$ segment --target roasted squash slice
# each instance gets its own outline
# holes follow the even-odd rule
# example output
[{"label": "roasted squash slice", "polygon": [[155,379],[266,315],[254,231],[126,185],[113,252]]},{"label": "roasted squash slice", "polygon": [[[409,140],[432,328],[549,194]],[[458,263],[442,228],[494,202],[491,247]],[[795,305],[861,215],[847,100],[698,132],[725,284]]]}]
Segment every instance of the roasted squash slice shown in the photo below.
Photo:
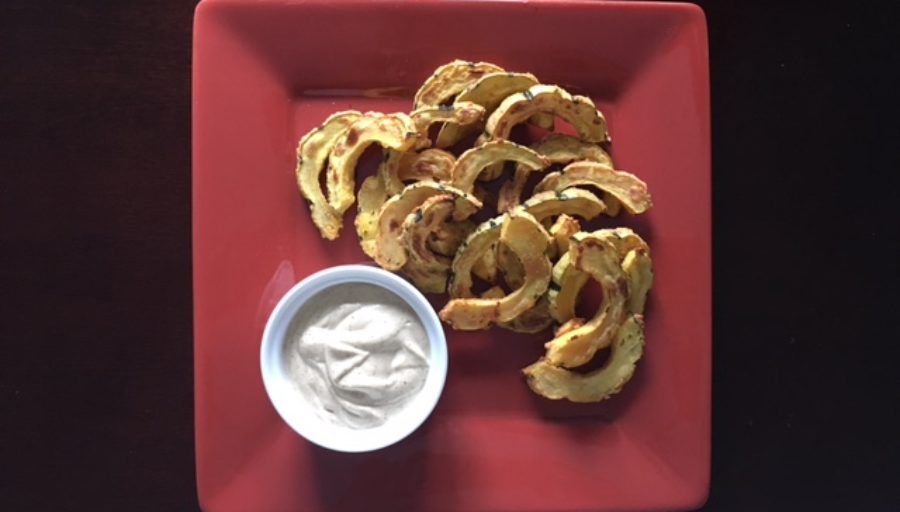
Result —
[{"label": "roasted squash slice", "polygon": [[[535,218],[521,210],[492,220],[478,228],[459,251],[452,265],[453,277],[449,286],[451,297],[471,296],[471,267],[475,260],[497,240],[509,247],[521,261],[526,273],[523,285],[502,298],[452,298],[438,315],[455,329],[464,330],[482,329],[493,323],[508,322],[534,306],[544,293],[550,280],[551,266],[545,252],[550,242],[549,235]],[[461,284],[459,280],[468,280],[469,285]]]},{"label": "roasted squash slice", "polygon": [[451,194],[456,198],[456,204],[453,211],[453,220],[463,220],[481,208],[482,204],[473,196],[446,184],[429,181],[424,181],[409,185],[399,194],[392,197],[383,205],[378,214],[374,254],[373,259],[385,269],[394,271],[399,270],[406,264],[408,255],[406,250],[401,241],[402,226],[407,217],[417,207],[422,204],[430,197],[438,195]]},{"label": "roasted squash slice", "polygon": [[607,165],[601,163],[581,161],[570,164],[560,171],[547,174],[535,188],[536,193],[551,190],[559,191],[578,186],[593,186],[615,197],[627,211],[633,214],[645,213],[653,205],[645,182],[630,173],[613,169]]},{"label": "roasted squash slice", "polygon": [[334,240],[338,237],[342,226],[340,215],[330,206],[327,199],[320,186],[319,177],[325,166],[332,148],[362,114],[356,111],[342,111],[329,116],[323,124],[303,136],[299,142],[297,150],[296,178],[300,192],[308,200],[312,219],[324,239]]},{"label": "roasted squash slice", "polygon": [[641,315],[630,315],[616,332],[611,347],[609,358],[601,368],[585,374],[577,373],[554,365],[543,358],[523,370],[528,386],[537,394],[550,399],[566,399],[573,402],[597,402],[602,401],[619,392],[634,374],[637,363],[642,356],[645,343],[643,321]]}]

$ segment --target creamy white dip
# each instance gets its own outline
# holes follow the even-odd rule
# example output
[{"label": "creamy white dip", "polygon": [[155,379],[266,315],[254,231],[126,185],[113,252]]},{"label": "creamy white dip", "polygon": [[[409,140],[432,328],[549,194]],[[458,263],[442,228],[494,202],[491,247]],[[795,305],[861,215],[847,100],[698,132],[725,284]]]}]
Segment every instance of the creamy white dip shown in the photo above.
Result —
[{"label": "creamy white dip", "polygon": [[326,289],[313,297],[303,305],[290,326],[286,347],[291,377],[303,398],[320,417],[338,425],[359,429],[371,428],[382,424],[409,404],[424,385],[429,369],[429,345],[425,330],[417,315],[408,304],[391,292],[376,285],[349,283]]}]

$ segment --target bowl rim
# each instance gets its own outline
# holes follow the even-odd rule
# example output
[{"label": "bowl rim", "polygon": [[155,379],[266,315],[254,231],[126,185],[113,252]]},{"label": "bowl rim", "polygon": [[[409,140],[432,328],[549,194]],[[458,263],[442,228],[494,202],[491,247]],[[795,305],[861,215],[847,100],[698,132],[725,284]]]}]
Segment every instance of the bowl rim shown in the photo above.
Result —
[{"label": "bowl rim", "polygon": [[[284,422],[305,439],[321,447],[337,451],[355,453],[372,451],[392,445],[409,436],[425,422],[438,403],[446,381],[448,362],[446,337],[438,315],[424,295],[407,281],[395,274],[374,266],[358,264],[329,267],[311,274],[296,284],[283,295],[267,319],[260,346],[260,370],[265,390],[270,402]],[[409,305],[418,317],[426,333],[430,349],[430,368],[424,386],[406,408],[382,425],[368,429],[354,429],[335,425],[312,414],[286,374],[283,353],[287,333],[294,318],[309,300],[327,289],[351,283],[375,285],[392,293]]]}]

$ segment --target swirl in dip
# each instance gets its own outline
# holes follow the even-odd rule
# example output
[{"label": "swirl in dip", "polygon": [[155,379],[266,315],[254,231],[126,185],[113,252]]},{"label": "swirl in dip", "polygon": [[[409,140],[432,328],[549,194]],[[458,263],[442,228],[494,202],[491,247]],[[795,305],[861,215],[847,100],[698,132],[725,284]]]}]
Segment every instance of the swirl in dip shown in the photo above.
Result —
[{"label": "swirl in dip", "polygon": [[305,303],[292,322],[285,347],[291,378],[308,406],[320,417],[336,425],[356,429],[376,428],[403,410],[423,387],[429,370],[430,350],[426,332],[418,316],[409,305],[393,293],[376,285],[361,283],[345,283],[321,291]]}]

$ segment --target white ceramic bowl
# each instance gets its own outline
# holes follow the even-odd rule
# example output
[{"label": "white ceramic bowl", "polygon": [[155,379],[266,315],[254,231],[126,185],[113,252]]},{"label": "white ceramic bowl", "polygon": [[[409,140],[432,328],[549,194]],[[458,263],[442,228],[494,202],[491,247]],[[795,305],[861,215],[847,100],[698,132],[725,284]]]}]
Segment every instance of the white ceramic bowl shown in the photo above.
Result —
[{"label": "white ceramic bowl", "polygon": [[[309,276],[289,290],[276,306],[268,320],[263,335],[261,349],[261,368],[264,385],[270,400],[279,414],[288,425],[308,440],[320,446],[341,452],[364,452],[383,448],[404,439],[424,422],[436,405],[444,386],[448,363],[446,339],[439,318],[424,296],[408,282],[396,275],[376,267],[363,265],[345,265],[329,268]],[[312,410],[290,378],[285,348],[291,321],[309,299],[325,289],[348,283],[366,283],[384,288],[407,302],[420,319],[430,343],[430,367],[424,386],[401,413],[389,419],[382,425],[367,429],[355,429],[335,425],[321,418]]]}]

